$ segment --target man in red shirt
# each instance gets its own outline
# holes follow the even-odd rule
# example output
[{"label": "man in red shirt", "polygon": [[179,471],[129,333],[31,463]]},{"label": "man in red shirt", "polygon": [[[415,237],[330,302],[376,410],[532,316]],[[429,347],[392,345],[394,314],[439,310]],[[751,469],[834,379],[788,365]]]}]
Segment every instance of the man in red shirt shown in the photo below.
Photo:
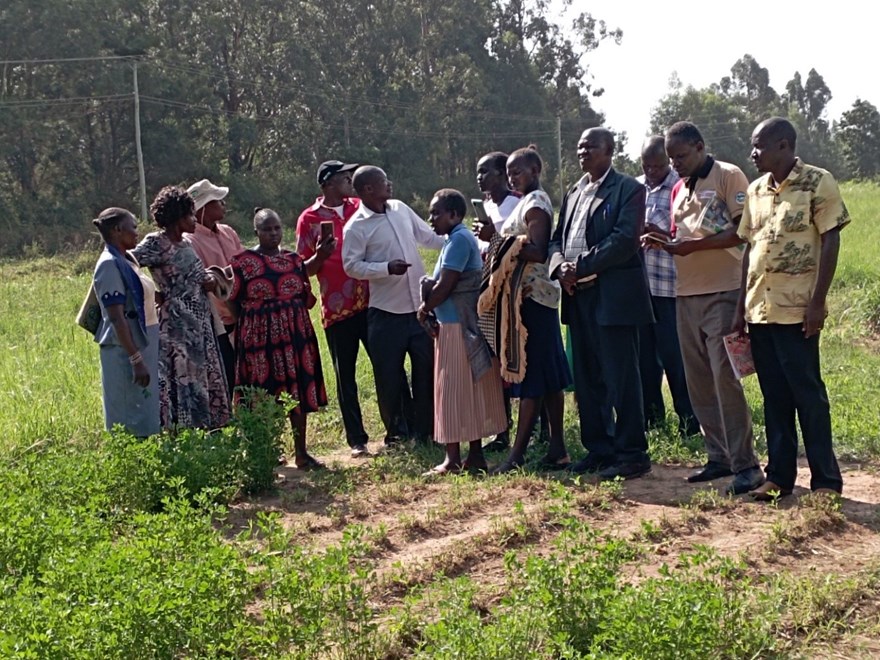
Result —
[{"label": "man in red shirt", "polygon": [[[322,320],[336,378],[337,395],[348,443],[352,450],[352,456],[359,457],[367,454],[368,435],[364,429],[356,379],[356,366],[360,342],[366,347],[367,333],[368,283],[364,280],[354,279],[345,273],[342,263],[343,228],[361,204],[352,186],[352,172],[359,166],[331,159],[318,167],[317,180],[322,192],[315,202],[301,213],[296,224],[297,251],[306,261],[309,273],[316,273],[321,295]],[[332,232],[335,242],[332,252],[318,247],[322,241],[322,223],[332,224]]]}]

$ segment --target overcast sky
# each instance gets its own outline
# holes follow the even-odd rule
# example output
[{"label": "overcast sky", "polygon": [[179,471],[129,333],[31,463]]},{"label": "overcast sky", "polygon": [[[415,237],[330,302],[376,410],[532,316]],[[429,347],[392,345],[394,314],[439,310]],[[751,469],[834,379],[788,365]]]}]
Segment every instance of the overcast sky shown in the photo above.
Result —
[{"label": "overcast sky", "polygon": [[804,80],[812,67],[822,75],[833,96],[828,109],[828,120],[838,119],[859,97],[880,106],[880,77],[876,69],[877,57],[868,44],[880,42],[876,21],[867,16],[870,4],[842,0],[832,3],[774,3],[743,0],[736,3],[695,3],[631,2],[604,3],[588,9],[595,17],[623,30],[623,40],[619,46],[607,41],[585,59],[595,87],[605,88],[604,95],[593,100],[594,107],[604,112],[608,126],[616,130],[626,130],[629,136],[628,153],[636,155],[649,126],[650,110],[668,90],[669,77],[675,72],[685,86],[704,87],[728,74],[735,61],[748,52],[769,72],[771,86],[780,94],[797,70]]}]

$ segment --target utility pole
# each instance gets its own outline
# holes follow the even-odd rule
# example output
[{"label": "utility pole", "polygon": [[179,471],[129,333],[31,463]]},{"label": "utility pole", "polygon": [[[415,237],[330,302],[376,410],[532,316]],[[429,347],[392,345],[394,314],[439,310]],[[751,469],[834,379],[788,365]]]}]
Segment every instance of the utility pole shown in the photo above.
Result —
[{"label": "utility pole", "polygon": [[560,197],[559,198],[559,203],[561,204],[565,191],[564,186],[562,165],[563,161],[562,154],[561,127],[561,117],[557,115],[556,122],[557,154],[558,160],[558,168],[559,190]]},{"label": "utility pole", "polygon": [[139,191],[141,207],[141,221],[148,221],[148,216],[144,164],[141,140],[140,111],[140,103],[138,83],[138,64],[136,60],[133,63],[133,80],[135,135],[139,180]]}]

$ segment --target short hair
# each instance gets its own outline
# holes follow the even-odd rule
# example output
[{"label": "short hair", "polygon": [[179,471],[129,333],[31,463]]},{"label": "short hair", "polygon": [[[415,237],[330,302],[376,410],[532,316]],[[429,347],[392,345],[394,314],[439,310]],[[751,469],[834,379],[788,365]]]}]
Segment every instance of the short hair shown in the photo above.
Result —
[{"label": "short hair", "polygon": [[352,181],[355,191],[360,195],[366,186],[371,184],[380,174],[384,174],[383,170],[379,167],[368,165],[364,165],[355,170]]},{"label": "short hair", "polygon": [[92,220],[93,225],[97,228],[103,239],[107,241],[113,229],[119,226],[126,217],[135,217],[130,211],[117,207],[111,207],[101,211],[97,218]]},{"label": "short hair", "polygon": [[680,140],[690,144],[695,144],[698,142],[704,142],[703,137],[696,125],[690,122],[684,121],[680,121],[675,123],[667,129],[665,136],[665,140]]},{"label": "short hair", "polygon": [[505,166],[509,163],[516,160],[523,159],[531,166],[537,167],[538,171],[541,172],[543,167],[543,162],[540,155],[537,150],[537,145],[531,144],[526,147],[518,149],[511,153],[506,162]]},{"label": "short hair", "polygon": [[761,135],[771,140],[777,141],[786,140],[789,144],[793,151],[796,145],[797,135],[796,130],[790,121],[781,117],[772,117],[762,122],[759,126]]},{"label": "short hair", "polygon": [[183,188],[176,186],[165,186],[159,192],[150,206],[150,212],[157,225],[163,229],[173,226],[183,218],[194,213],[195,204],[191,195]]},{"label": "short hair", "polygon": [[667,153],[665,149],[665,140],[663,136],[659,135],[652,135],[645,139],[641,151],[641,158],[653,156],[661,156],[666,159]]},{"label": "short hair", "polygon": [[506,171],[506,165],[509,155],[506,153],[499,151],[495,151],[486,154],[479,158],[477,162],[488,159],[490,165],[495,169],[503,173]]},{"label": "short hair", "polygon": [[255,207],[254,210],[253,225],[255,230],[259,228],[266,220],[273,217],[278,219],[280,222],[280,216],[272,209],[260,207]]},{"label": "short hair", "polygon": [[459,218],[464,218],[467,212],[467,205],[466,200],[463,194],[457,190],[449,188],[445,188],[437,191],[434,196],[442,205],[443,210],[457,214]]},{"label": "short hair", "polygon": [[615,142],[614,133],[605,127],[593,127],[586,130],[585,133],[588,132],[598,136],[599,140],[614,154]]}]

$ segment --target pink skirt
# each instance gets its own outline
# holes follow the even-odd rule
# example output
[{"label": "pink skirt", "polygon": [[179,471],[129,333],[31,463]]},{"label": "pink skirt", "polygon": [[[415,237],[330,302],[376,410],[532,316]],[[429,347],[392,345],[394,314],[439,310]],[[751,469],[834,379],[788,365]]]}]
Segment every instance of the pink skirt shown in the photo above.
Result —
[{"label": "pink skirt", "polygon": [[439,333],[435,343],[434,432],[435,441],[442,444],[469,442],[503,432],[508,426],[502,392],[502,383],[497,359],[493,359],[493,366],[475,383],[468,359],[463,334],[459,323],[440,324]]}]

